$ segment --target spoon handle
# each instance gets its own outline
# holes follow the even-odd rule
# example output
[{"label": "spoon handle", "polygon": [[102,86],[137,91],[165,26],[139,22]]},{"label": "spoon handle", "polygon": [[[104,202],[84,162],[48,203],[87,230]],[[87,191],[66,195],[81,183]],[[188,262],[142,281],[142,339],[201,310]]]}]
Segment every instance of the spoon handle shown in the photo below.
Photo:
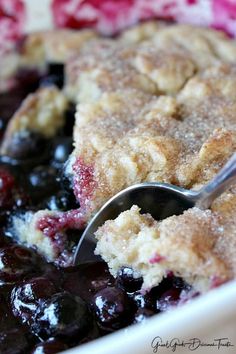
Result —
[{"label": "spoon handle", "polygon": [[236,183],[236,152],[232,156],[224,166],[219,172],[207,185],[200,189],[197,195],[197,200],[196,204],[199,208],[204,209],[209,208],[213,201],[221,194],[232,185]]}]

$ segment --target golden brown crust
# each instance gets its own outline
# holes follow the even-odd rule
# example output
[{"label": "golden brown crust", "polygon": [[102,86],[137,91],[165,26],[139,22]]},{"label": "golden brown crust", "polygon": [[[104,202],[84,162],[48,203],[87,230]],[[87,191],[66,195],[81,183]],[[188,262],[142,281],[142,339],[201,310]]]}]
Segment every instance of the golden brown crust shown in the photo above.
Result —
[{"label": "golden brown crust", "polygon": [[96,37],[96,33],[94,31],[90,30],[77,31],[69,29],[57,29],[55,30],[40,32],[33,33],[28,35],[22,45],[21,50],[21,65],[29,67],[33,66],[39,68],[45,66],[45,64],[49,62],[56,63],[64,63],[70,56],[73,52],[77,52],[81,50],[83,46],[90,40]]},{"label": "golden brown crust", "polygon": [[[111,272],[115,277],[119,268],[124,265],[132,267],[134,271],[140,274],[144,278],[143,288],[148,289],[159,284],[163,278],[167,276],[168,272],[173,271],[175,276],[179,276],[194,287],[198,291],[204,292],[218,284],[233,278],[236,270],[229,261],[229,254],[232,255],[232,249],[223,246],[230,242],[231,236],[224,233],[224,228],[228,224],[216,214],[210,211],[202,211],[196,208],[186,211],[183,215],[170,217],[161,222],[157,222],[149,215],[140,215],[138,207],[134,206],[130,210],[120,214],[117,219],[105,222],[103,226],[98,229],[96,236],[98,240],[96,253],[101,255],[108,264]],[[232,221],[232,214],[228,221]],[[234,252],[236,245],[234,241]]]},{"label": "golden brown crust", "polygon": [[[147,23],[131,29],[114,39],[94,38],[93,34],[84,40],[78,41],[77,52],[67,58],[67,53],[58,46],[57,57],[66,60],[66,81],[64,92],[71,100],[78,103],[74,131],[74,150],[67,165],[67,171],[73,178],[74,191],[82,206],[87,221],[115,193],[134,183],[146,181],[168,182],[188,188],[199,188],[213,177],[236,150],[236,68],[234,63],[236,56],[236,43],[217,31],[184,25],[168,25],[157,23]],[[144,276],[145,287],[154,286],[170,270],[200,290],[205,291],[216,284],[236,276],[235,191],[229,191],[213,203],[212,211],[201,211],[196,208],[158,223],[148,216],[141,216],[136,208],[121,215],[114,221],[109,221],[96,233],[99,240],[97,251],[108,261],[114,276],[119,266],[131,265]],[[153,250],[165,258],[164,262],[153,264],[149,262]],[[59,43],[53,33],[48,45],[55,49]],[[50,50],[42,55],[50,57]],[[43,50],[49,48],[44,43]]]},{"label": "golden brown crust", "polygon": [[[145,181],[156,181],[173,183],[190,188],[196,188],[209,181],[222,166],[236,149],[236,121],[235,117],[236,99],[232,93],[230,97],[226,89],[227,83],[232,86],[236,78],[236,73],[233,66],[224,64],[213,69],[208,69],[193,77],[176,96],[176,98],[168,96],[156,96],[132,89],[118,90],[111,93],[102,93],[101,98],[94,102],[79,103],[78,107],[74,132],[75,147],[73,158],[81,157],[86,164],[94,166],[94,178],[97,182],[97,186],[90,200],[90,212],[98,208],[118,191],[132,184]],[[209,89],[207,95],[197,94],[200,79],[202,85]],[[186,95],[189,99],[184,99]]]},{"label": "golden brown crust", "polygon": [[10,120],[5,133],[1,147],[1,154],[7,154],[8,149],[11,145],[14,134],[19,134],[25,131],[37,132],[48,138],[52,137],[64,124],[65,117],[64,113],[68,106],[67,98],[56,87],[50,86],[52,87],[38,89],[35,93],[28,95],[19,108]]}]

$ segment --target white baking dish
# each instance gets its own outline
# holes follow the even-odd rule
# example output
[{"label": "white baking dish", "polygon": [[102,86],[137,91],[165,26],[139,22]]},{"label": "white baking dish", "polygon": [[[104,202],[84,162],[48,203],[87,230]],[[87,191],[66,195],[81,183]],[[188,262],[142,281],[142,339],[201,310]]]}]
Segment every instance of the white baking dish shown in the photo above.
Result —
[{"label": "white baking dish", "polygon": [[[174,343],[180,343],[183,341],[186,343],[185,347],[177,346],[175,352],[179,354],[190,353],[192,350],[198,354],[216,353],[223,354],[236,353],[236,281],[233,281],[209,292],[193,300],[189,304],[183,305],[167,313],[155,315],[144,324],[130,326],[130,327],[84,345],[65,351],[64,354],[140,354],[163,353],[170,353],[174,352]],[[163,347],[155,348],[156,344],[162,340],[163,344],[167,341],[172,342],[170,348]],[[200,342],[207,345],[222,343],[223,344],[230,342],[232,346],[213,346],[199,346]],[[188,344],[194,338],[196,338],[194,345]],[[221,339],[221,342],[216,340]]]}]

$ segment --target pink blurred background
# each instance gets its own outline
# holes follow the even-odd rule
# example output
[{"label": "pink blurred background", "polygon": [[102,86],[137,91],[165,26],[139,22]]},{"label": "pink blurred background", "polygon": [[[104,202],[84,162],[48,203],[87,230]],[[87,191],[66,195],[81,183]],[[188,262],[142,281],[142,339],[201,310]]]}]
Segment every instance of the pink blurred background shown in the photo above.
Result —
[{"label": "pink blurred background", "polygon": [[[114,34],[122,29],[140,21],[152,18],[159,18],[207,26],[223,30],[231,36],[236,36],[236,0],[50,0],[45,3],[52,15],[52,21],[55,26],[77,28],[92,27],[106,35]],[[30,9],[29,3],[37,0],[0,0],[0,51],[7,50],[21,37],[25,30]]]}]

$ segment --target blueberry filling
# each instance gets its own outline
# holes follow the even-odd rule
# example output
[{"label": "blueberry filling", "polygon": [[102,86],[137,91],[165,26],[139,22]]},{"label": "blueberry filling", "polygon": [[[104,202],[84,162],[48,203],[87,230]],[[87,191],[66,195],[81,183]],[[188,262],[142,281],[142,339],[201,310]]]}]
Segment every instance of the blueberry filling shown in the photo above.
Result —
[{"label": "blueberry filling", "polygon": [[[93,262],[67,268],[62,268],[46,262],[35,251],[16,244],[7,231],[6,227],[11,214],[21,214],[22,210],[31,210],[36,211],[45,208],[56,211],[68,211],[79,207],[68,180],[63,175],[64,164],[72,150],[72,135],[75,107],[71,104],[66,113],[66,122],[64,127],[51,142],[35,132],[26,132],[14,135],[6,156],[0,156],[0,264],[0,353],[5,354],[53,354],[104,335],[134,323],[144,323],[149,317],[177,305],[180,300],[182,290],[188,291],[187,285],[180,279],[171,274],[157,287],[146,293],[141,292],[142,280],[129,266],[120,269],[115,280],[110,274],[105,262]],[[23,98],[38,87],[52,84],[61,87],[63,83],[63,66],[51,65],[47,76],[40,77],[35,72],[21,71],[18,76],[19,86],[10,94],[0,94],[0,140],[3,135],[7,121],[18,107]],[[87,187],[86,193],[90,193],[94,183],[90,178],[90,167],[84,166],[83,161],[79,161],[88,180],[81,187]],[[67,246],[72,249],[78,241],[79,233],[72,229],[67,232]]]}]

